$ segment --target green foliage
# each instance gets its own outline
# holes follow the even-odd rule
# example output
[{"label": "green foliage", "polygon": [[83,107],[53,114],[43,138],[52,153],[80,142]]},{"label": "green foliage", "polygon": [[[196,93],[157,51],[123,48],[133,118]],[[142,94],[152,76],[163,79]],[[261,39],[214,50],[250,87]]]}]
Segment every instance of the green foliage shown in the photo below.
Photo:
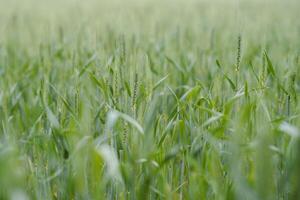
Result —
[{"label": "green foliage", "polygon": [[62,1],[18,0],[0,1],[0,199],[221,199],[300,199],[300,106],[299,102],[300,82],[300,44],[299,1],[293,0],[238,1],[174,0],[83,1],[69,0]]}]

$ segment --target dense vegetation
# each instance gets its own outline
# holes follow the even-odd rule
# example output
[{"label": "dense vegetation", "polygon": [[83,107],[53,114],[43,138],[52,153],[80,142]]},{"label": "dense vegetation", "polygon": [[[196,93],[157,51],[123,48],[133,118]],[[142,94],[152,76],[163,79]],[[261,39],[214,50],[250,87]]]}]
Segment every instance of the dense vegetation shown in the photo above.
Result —
[{"label": "dense vegetation", "polygon": [[300,104],[299,100],[300,84],[300,2],[291,0],[238,1],[170,0],[86,1],[0,0],[0,199],[263,199],[300,199]]}]

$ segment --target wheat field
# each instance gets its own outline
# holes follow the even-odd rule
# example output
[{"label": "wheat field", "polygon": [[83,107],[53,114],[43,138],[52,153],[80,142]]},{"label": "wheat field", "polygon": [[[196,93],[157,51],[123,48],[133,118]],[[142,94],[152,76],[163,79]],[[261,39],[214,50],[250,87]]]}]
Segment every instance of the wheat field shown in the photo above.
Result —
[{"label": "wheat field", "polygon": [[183,200],[187,199],[248,200],[300,200],[300,25],[300,0],[110,0],[51,0],[0,0],[0,199],[25,200],[33,199],[42,200],[55,199],[59,200],[100,199],[133,200],[158,199]]}]

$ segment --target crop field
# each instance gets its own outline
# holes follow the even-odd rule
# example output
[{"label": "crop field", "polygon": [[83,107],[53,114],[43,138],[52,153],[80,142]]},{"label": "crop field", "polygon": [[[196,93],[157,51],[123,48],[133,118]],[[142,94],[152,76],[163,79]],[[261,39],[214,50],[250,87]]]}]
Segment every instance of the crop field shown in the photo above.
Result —
[{"label": "crop field", "polygon": [[83,0],[0,0],[0,200],[74,200],[89,199],[144,200],[148,199],[197,200],[215,199],[220,200],[300,200],[300,0]]}]

